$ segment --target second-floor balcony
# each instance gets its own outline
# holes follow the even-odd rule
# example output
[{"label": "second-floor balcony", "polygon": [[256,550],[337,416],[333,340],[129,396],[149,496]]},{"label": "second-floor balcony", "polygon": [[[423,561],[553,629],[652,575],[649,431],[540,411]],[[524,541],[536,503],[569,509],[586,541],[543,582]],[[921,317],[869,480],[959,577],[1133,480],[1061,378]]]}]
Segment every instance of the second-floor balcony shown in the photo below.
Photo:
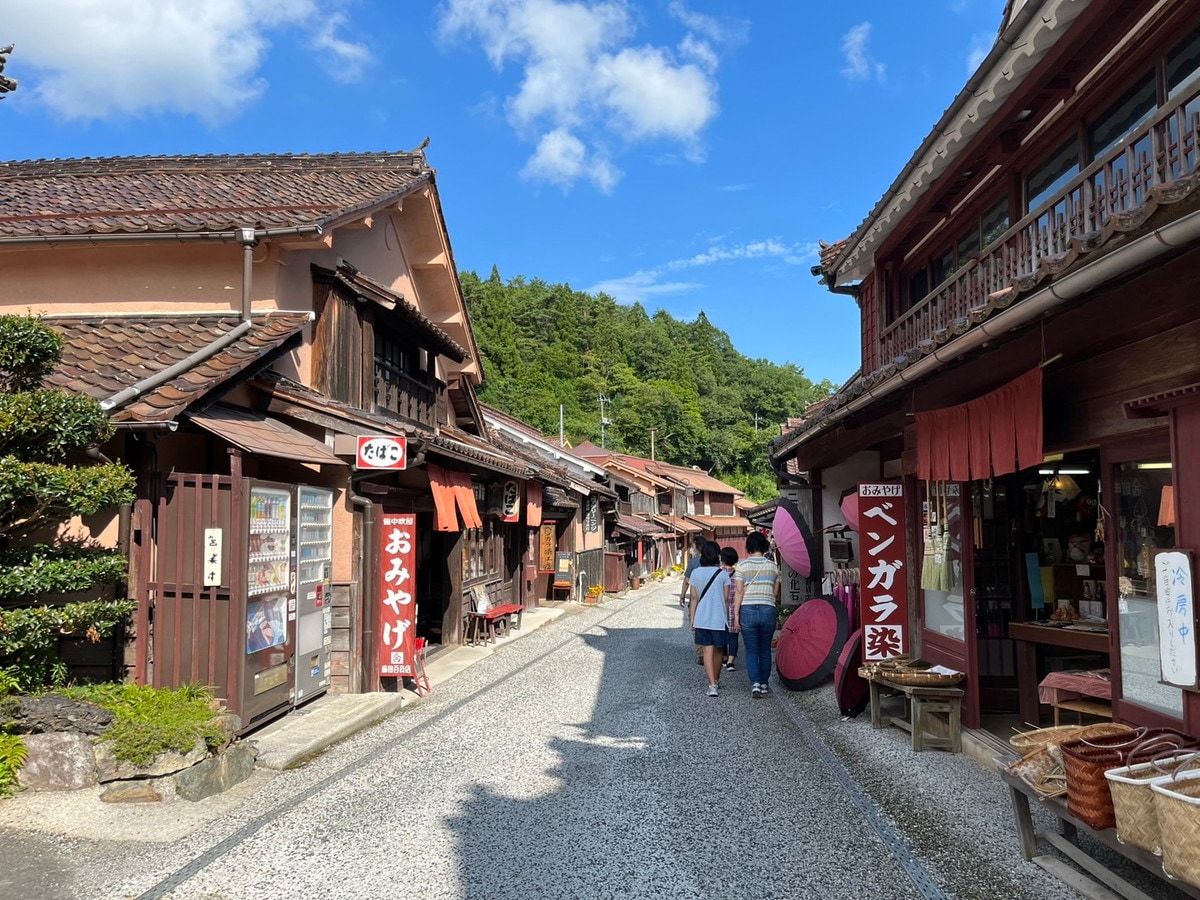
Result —
[{"label": "second-floor balcony", "polygon": [[374,382],[374,404],[377,412],[394,414],[402,418],[433,428],[437,426],[437,409],[445,388],[442,382],[434,380],[432,386],[423,383],[376,358]]},{"label": "second-floor balcony", "polygon": [[1200,86],[1194,86],[1140,124],[1064,186],[1062,190],[1013,225],[971,261],[965,264],[880,332],[878,365],[886,365],[916,349],[941,343],[947,333],[965,331],[987,309],[989,300],[1025,280],[1038,280],[1054,265],[1068,259],[1072,251],[1094,248],[1111,234],[1111,226],[1136,217],[1155,193],[1164,196],[1166,187],[1179,184],[1197,171],[1200,130]]}]

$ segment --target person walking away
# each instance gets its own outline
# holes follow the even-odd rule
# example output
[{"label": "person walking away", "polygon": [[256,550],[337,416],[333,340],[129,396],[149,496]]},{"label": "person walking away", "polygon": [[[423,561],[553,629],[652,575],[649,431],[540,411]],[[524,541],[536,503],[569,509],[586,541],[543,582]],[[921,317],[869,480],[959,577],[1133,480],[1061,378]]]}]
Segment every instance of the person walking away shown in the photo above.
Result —
[{"label": "person walking away", "polygon": [[747,557],[739,563],[736,588],[734,625],[741,633],[746,652],[744,656],[753,698],[760,698],[767,694],[772,661],[771,646],[776,626],[778,601],[781,595],[781,578],[778,566],[764,555],[770,547],[769,539],[755,531],[746,540]]},{"label": "person walking away", "polygon": [[721,566],[729,574],[732,584],[732,588],[729,593],[729,601],[727,605],[727,631],[724,670],[729,671],[734,671],[738,649],[738,629],[734,611],[736,600],[736,592],[739,576],[737,572],[738,555],[736,549],[729,547],[723,547],[720,552]]},{"label": "person walking away", "polygon": [[[689,549],[689,559],[684,572],[679,601],[680,608],[687,608],[690,596],[690,583],[691,575],[699,564],[701,550],[705,541],[701,535],[693,535]],[[696,647],[696,663],[702,665],[704,660],[701,648]]]},{"label": "person walking away", "polygon": [[708,680],[707,695],[713,697],[717,696],[727,632],[726,625],[726,608],[731,585],[729,575],[720,567],[720,547],[714,542],[704,542],[701,552],[699,566],[694,570],[691,582],[690,622],[694,632],[696,646],[702,648],[703,662]]}]

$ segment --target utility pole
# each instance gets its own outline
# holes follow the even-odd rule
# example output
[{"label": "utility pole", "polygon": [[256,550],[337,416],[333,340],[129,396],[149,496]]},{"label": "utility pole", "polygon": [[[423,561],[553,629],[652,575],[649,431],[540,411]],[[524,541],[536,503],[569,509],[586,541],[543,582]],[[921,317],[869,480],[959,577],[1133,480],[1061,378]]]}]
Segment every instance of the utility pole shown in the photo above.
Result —
[{"label": "utility pole", "polygon": [[760,417],[757,411],[754,415],[754,426],[755,434],[757,435],[759,431],[759,419]]},{"label": "utility pole", "polygon": [[560,415],[559,419],[560,433],[560,449],[565,447],[564,413],[564,408],[563,404],[560,404]]},{"label": "utility pole", "polygon": [[655,428],[649,428],[650,436],[650,455],[651,461],[655,461],[655,436],[657,429]]},{"label": "utility pole", "polygon": [[601,437],[601,449],[606,448],[605,439],[606,441],[606,426],[613,423],[606,417],[605,410],[606,403],[611,405],[611,399],[606,397],[602,392],[599,397],[600,411]]}]

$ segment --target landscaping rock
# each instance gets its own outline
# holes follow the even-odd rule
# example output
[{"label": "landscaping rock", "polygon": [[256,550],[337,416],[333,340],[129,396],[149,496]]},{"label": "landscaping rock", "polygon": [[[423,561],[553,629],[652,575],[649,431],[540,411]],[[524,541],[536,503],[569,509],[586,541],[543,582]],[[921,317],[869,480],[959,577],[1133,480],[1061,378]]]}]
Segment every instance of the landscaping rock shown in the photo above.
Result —
[{"label": "landscaping rock", "polygon": [[113,712],[91,703],[71,700],[58,695],[51,694],[37,697],[21,697],[17,699],[14,723],[17,733],[35,734],[59,732],[76,732],[88,735],[100,735],[111,725],[115,717]]},{"label": "landscaping rock", "polygon": [[159,777],[172,774],[195,765],[208,757],[208,750],[203,740],[197,739],[193,748],[186,754],[170,751],[160,754],[148,766],[138,766],[126,760],[119,760],[113,756],[110,742],[101,741],[96,745],[95,754],[97,778],[101,784],[119,780],[129,780]]},{"label": "landscaping rock", "polygon": [[97,768],[94,750],[89,738],[81,734],[61,732],[43,734],[28,734],[21,739],[27,750],[25,762],[17,774],[18,783],[22,788],[32,791],[57,791],[76,790],[97,783]]},{"label": "landscaping rock", "polygon": [[110,783],[99,797],[104,803],[136,803],[159,802],[163,799],[159,792],[145,781],[123,781]]},{"label": "landscaping rock", "polygon": [[215,718],[215,723],[222,733],[223,737],[221,745],[217,749],[218,753],[232,744],[241,730],[242,726],[242,721],[240,717],[232,712],[225,711]]},{"label": "landscaping rock", "polygon": [[176,795],[185,800],[198,801],[222,792],[247,779],[253,773],[257,751],[251,744],[236,744],[227,748],[220,756],[210,758],[174,776]]}]

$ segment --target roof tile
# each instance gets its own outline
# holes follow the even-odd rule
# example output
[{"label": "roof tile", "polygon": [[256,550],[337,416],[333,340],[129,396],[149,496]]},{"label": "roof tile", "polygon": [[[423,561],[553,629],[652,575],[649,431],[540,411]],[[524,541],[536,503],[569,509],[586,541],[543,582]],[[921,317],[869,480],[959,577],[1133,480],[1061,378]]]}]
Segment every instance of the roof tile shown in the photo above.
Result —
[{"label": "roof tile", "polygon": [[231,231],[240,227],[275,229],[326,224],[408,192],[433,176],[422,152],[392,153],[94,158],[1,162],[0,172],[0,236],[37,238],[64,235]]},{"label": "roof tile", "polygon": [[[65,337],[61,363],[47,379],[48,386],[87,394],[98,400],[106,399],[202,349],[237,326],[241,320],[238,315],[214,313],[191,316],[153,316],[104,314],[91,316],[44,316],[43,321]],[[114,422],[167,422],[260,356],[277,348],[308,325],[308,312],[272,312],[253,315],[254,327],[235,342],[208,359],[202,359],[169,382],[149,390],[109,415]],[[160,353],[165,328],[173,329],[171,353]]]}]

